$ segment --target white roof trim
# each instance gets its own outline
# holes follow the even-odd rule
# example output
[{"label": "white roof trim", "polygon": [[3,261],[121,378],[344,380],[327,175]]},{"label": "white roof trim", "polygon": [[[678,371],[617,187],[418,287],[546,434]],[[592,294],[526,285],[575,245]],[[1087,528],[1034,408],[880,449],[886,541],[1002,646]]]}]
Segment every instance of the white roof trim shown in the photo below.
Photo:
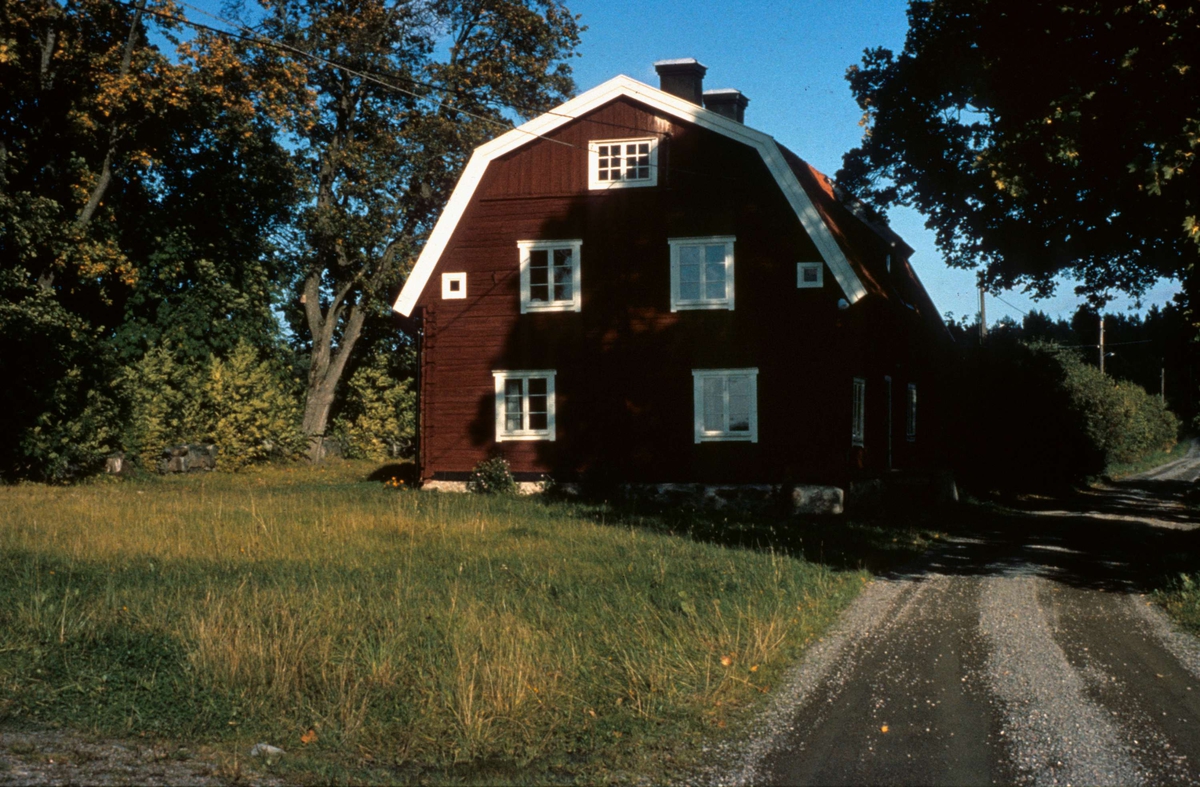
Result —
[{"label": "white roof trim", "polygon": [[627,96],[675,118],[687,121],[752,147],[757,150],[849,301],[854,303],[866,295],[866,290],[836,240],[793,173],[774,139],[768,135],[628,77],[622,74],[477,148],[468,163],[393,307],[399,313],[409,316],[450,240],[490,162],[619,97]]}]

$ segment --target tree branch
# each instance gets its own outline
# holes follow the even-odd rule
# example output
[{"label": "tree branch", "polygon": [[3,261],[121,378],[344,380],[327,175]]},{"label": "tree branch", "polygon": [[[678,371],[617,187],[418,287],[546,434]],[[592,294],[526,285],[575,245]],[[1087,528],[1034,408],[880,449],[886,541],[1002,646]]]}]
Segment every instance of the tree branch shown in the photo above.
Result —
[{"label": "tree branch", "polygon": [[[112,180],[112,165],[121,136],[115,117],[110,130],[108,145],[97,182],[76,221],[76,227],[80,230],[86,229],[98,208]],[[148,0],[140,0],[134,14],[124,48],[119,73],[122,78],[127,76],[131,68],[133,51],[136,43],[139,25]]]}]

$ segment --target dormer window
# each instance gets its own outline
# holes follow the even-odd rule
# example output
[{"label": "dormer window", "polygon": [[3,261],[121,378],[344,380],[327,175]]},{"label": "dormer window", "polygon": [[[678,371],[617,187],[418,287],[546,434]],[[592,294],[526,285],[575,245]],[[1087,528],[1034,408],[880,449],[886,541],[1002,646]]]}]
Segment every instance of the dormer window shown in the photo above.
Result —
[{"label": "dormer window", "polygon": [[653,186],[657,184],[657,154],[658,140],[653,138],[593,141],[589,143],[589,190]]},{"label": "dormer window", "polygon": [[581,281],[580,258],[582,240],[571,240],[537,241],[518,241],[520,266],[521,313],[540,311],[581,311]]}]

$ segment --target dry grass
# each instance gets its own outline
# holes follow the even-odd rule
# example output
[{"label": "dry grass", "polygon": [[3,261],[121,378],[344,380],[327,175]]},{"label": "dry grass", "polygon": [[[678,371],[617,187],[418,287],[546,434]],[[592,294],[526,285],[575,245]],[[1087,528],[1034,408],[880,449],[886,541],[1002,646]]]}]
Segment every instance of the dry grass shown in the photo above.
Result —
[{"label": "dry grass", "polygon": [[[304,468],[57,488],[26,486],[0,488],[0,693],[0,715],[124,734],[141,732],[242,744],[263,739],[304,754],[305,767],[348,767],[361,778],[397,779],[417,766],[466,778],[497,779],[496,762],[600,780],[645,767],[664,747],[680,754],[760,693],[856,592],[864,576],[773,553],[725,547],[620,524],[598,524],[591,508],[531,501],[396,491],[360,481],[371,468],[348,463],[315,470]],[[299,738],[311,729],[317,739],[305,747]]]}]

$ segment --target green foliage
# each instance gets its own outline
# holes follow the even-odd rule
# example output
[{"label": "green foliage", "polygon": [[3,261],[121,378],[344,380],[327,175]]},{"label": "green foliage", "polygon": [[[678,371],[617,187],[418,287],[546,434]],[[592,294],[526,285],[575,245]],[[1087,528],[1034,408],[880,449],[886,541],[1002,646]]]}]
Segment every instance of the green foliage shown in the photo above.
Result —
[{"label": "green foliage", "polygon": [[0,477],[64,481],[92,472],[116,446],[122,413],[118,401],[110,392],[108,382],[116,368],[103,341],[85,321],[63,308],[51,292],[25,282],[16,273],[0,269],[0,389],[0,416],[5,424],[0,431]]},{"label": "green foliage", "polygon": [[188,364],[177,359],[170,345],[153,348],[134,364],[123,370],[121,381],[126,399],[130,404],[130,415],[124,438],[125,451],[145,468],[153,468],[161,452],[165,447],[204,439],[204,413],[208,404],[204,382],[207,376],[207,364]]},{"label": "green foliage", "polygon": [[469,491],[479,494],[515,494],[517,487],[508,462],[502,457],[494,457],[480,462],[472,469],[467,485]]},{"label": "green foliage", "polygon": [[346,458],[362,458],[380,461],[410,455],[415,443],[416,395],[409,380],[397,380],[392,377],[389,360],[383,352],[377,352],[353,374],[348,382],[341,414],[334,420],[334,431],[344,443]]},{"label": "green foliage", "polygon": [[219,449],[218,467],[232,471],[276,456],[292,457],[303,449],[305,442],[299,431],[299,405],[293,386],[276,363],[261,359],[257,350],[246,342],[240,342],[228,359],[213,358],[210,363],[208,380],[205,386],[206,433]]},{"label": "green foliage", "polygon": [[1079,289],[1099,300],[1116,291],[1140,295],[1160,276],[1184,279],[1185,291],[1195,296],[1200,285],[1198,198],[1195,162],[1200,133],[1193,97],[1200,94],[1200,34],[1195,5],[1099,0],[1065,4],[1043,0],[1013,4],[991,0],[910,0],[908,36],[899,56],[883,48],[870,50],[846,76],[864,116],[865,135],[859,147],[847,154],[838,182],[879,206],[910,205],[924,214],[951,266],[982,269],[983,282],[993,287],[1024,286],[1038,294],[1052,293],[1057,275],[1067,273],[1081,281]]},{"label": "green foliage", "polygon": [[1063,388],[1068,395],[1071,407],[1081,421],[1088,440],[1104,458],[1106,465],[1131,463],[1150,453],[1170,448],[1175,444],[1178,433],[1178,420],[1157,397],[1149,395],[1143,388],[1128,382],[1114,380],[1094,367],[1082,362],[1075,353],[1055,350],[1048,346],[1035,346],[1035,352],[1051,353],[1061,368]]},{"label": "green foliage", "polygon": [[1179,623],[1191,632],[1200,633],[1200,572],[1179,572],[1176,576],[1154,592],[1154,599]]},{"label": "green foliage", "polygon": [[1002,333],[991,337],[987,346],[970,350],[963,361],[957,394],[956,423],[952,431],[958,476],[968,485],[990,489],[1014,490],[1070,484],[1101,473],[1110,465],[1133,462],[1150,453],[1172,447],[1177,437],[1178,421],[1158,398],[1147,394],[1141,387],[1100,374],[1098,369],[1083,362],[1073,351],[1042,343],[1023,344]]}]

